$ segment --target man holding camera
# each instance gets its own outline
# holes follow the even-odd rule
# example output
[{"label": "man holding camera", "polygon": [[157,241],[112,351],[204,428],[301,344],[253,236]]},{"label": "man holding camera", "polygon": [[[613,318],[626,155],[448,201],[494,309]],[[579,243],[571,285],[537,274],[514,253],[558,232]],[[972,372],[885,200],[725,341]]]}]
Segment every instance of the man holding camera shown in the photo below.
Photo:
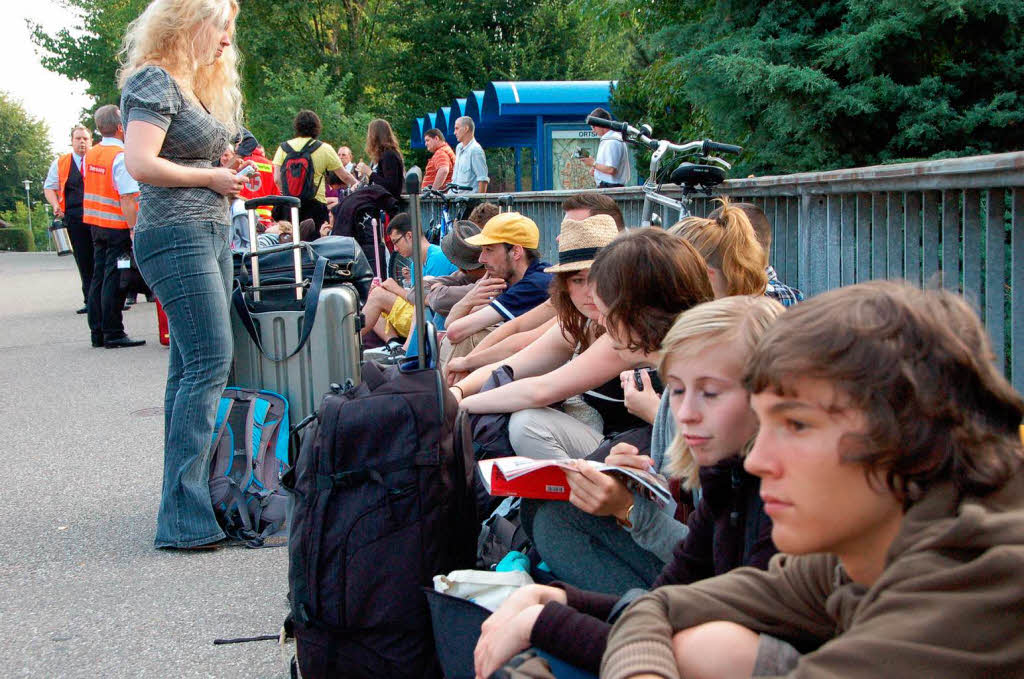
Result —
[{"label": "man holding camera", "polygon": [[[612,188],[624,186],[630,182],[631,174],[628,152],[620,134],[608,128],[591,125],[591,129],[600,139],[599,145],[596,157],[583,157],[580,161],[593,170],[593,175],[598,188]],[[610,113],[602,108],[597,108],[589,115],[606,120],[611,120]]]}]

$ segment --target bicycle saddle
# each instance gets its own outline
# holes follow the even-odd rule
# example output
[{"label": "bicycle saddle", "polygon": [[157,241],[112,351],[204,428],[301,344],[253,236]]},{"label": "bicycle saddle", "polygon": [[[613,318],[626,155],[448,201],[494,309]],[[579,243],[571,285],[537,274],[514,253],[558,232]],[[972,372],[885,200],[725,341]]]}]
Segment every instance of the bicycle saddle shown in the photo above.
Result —
[{"label": "bicycle saddle", "polygon": [[687,162],[683,162],[670,175],[669,181],[678,185],[691,188],[698,186],[708,188],[718,185],[725,180],[725,171],[721,168],[711,165],[703,165]]}]

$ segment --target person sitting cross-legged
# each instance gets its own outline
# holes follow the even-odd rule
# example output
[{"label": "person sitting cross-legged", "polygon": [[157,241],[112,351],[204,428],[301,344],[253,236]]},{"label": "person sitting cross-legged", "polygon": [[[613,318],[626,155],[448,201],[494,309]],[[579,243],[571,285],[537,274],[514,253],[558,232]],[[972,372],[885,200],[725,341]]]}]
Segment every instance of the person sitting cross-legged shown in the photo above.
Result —
[{"label": "person sitting cross-legged", "polygon": [[481,247],[480,262],[486,270],[485,276],[476,282],[476,287],[463,300],[453,306],[446,322],[446,335],[440,349],[440,364],[444,367],[451,358],[466,355],[498,324],[519,317],[548,299],[548,289],[552,276],[544,270],[548,265],[539,258],[540,232],[534,221],[516,212],[497,214],[487,222],[479,234],[466,239],[467,244]]},{"label": "person sitting cross-legged", "polygon": [[[395,280],[389,279],[372,289],[363,310],[365,324],[361,332],[364,337],[372,331],[383,341],[396,337],[408,338],[411,334],[414,308],[411,298],[413,290],[405,288]],[[439,246],[431,244],[421,235],[420,250],[424,277],[449,275],[457,270]],[[398,254],[408,258],[414,255],[412,226],[408,214],[400,213],[388,223],[388,234]],[[415,270],[409,270],[410,280],[415,283]]]}]

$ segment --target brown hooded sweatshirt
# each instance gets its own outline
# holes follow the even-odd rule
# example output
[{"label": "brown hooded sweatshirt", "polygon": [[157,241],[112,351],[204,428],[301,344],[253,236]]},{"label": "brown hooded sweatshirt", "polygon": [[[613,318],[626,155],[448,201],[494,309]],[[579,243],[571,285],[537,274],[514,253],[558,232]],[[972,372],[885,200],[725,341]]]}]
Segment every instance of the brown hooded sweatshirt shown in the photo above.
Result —
[{"label": "brown hooded sweatshirt", "polygon": [[679,677],[670,644],[673,632],[716,620],[730,621],[786,641],[805,653],[795,670],[785,676],[794,679],[859,679],[927,677],[931,679],[984,679],[1024,677],[1024,471],[1019,471],[1003,488],[984,497],[966,497],[958,502],[952,483],[938,484],[906,512],[900,531],[889,550],[884,571],[870,588],[849,581],[836,556],[821,554],[798,556],[776,555],[766,571],[744,568],[690,585],[661,587],[633,603],[613,628],[602,663],[601,678],[621,679],[645,672],[670,679]]}]

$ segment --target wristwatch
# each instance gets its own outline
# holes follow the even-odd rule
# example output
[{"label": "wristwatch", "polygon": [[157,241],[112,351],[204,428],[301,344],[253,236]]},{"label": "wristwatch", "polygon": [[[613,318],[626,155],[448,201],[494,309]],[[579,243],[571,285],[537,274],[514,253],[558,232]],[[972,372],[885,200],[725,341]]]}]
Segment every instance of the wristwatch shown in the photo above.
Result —
[{"label": "wristwatch", "polygon": [[631,522],[631,514],[634,507],[634,503],[631,503],[627,509],[625,513],[624,519],[620,519],[617,517],[615,517],[616,522],[623,528],[632,528],[633,526]]}]

